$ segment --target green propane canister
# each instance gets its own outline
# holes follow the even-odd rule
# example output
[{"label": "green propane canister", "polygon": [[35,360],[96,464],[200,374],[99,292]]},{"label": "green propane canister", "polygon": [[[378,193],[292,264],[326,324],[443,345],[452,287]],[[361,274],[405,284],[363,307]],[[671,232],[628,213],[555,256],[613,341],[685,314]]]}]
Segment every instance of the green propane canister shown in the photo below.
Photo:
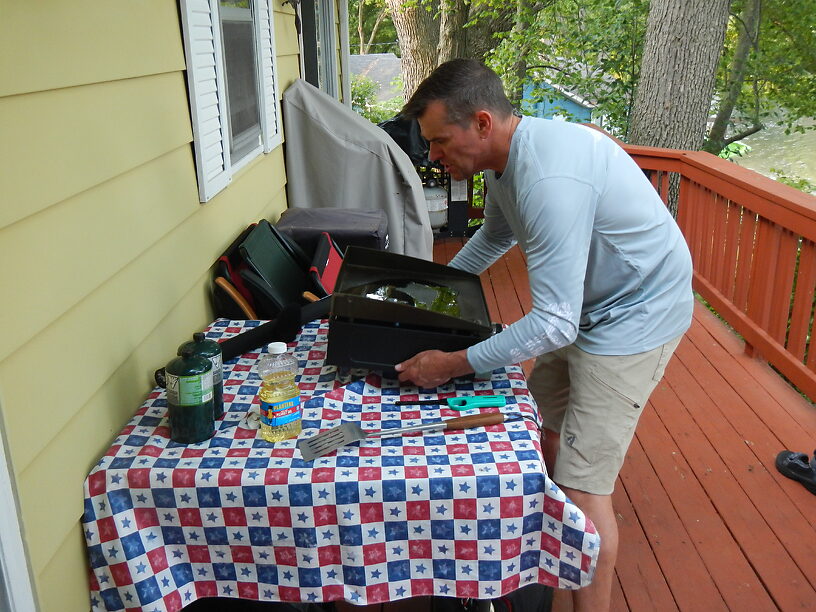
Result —
[{"label": "green propane canister", "polygon": [[179,356],[166,365],[167,399],[170,428],[170,436],[173,441],[184,444],[189,444],[201,442],[213,436],[214,431],[212,377],[211,373],[212,365],[209,359],[195,355],[192,346],[183,346],[179,352]]},{"label": "green propane canister", "polygon": [[212,364],[213,410],[213,416],[216,421],[224,415],[223,392],[223,367],[222,352],[219,343],[213,340],[206,339],[204,332],[198,332],[193,334],[193,340],[181,345],[178,350],[179,356],[183,348],[190,346],[193,350],[193,354],[208,359]]}]

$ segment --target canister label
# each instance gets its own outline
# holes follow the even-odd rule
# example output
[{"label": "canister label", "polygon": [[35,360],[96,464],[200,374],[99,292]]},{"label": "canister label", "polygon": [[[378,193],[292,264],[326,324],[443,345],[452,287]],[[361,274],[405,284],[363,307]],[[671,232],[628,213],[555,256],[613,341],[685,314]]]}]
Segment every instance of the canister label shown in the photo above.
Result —
[{"label": "canister label", "polygon": [[167,399],[168,403],[178,406],[195,406],[206,402],[212,400],[213,396],[213,390],[212,377],[209,371],[204,374],[199,374],[188,376],[180,376],[166,373],[167,393]]},{"label": "canister label", "polygon": [[278,402],[270,403],[262,401],[260,407],[260,415],[262,424],[273,427],[287,424],[301,418],[300,396]]},{"label": "canister label", "polygon": [[223,381],[223,366],[222,353],[217,353],[219,354],[209,357],[212,364],[212,382],[214,387]]}]

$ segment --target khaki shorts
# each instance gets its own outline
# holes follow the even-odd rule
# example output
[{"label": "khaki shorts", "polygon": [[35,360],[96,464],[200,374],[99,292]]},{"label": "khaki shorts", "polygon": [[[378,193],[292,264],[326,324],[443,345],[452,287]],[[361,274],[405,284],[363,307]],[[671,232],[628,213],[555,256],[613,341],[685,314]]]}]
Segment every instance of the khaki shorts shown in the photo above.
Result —
[{"label": "khaki shorts", "polygon": [[598,495],[611,495],[643,408],[652,392],[663,376],[667,364],[682,336],[653,350],[633,355],[593,355],[571,345],[539,357],[529,380],[529,388],[538,405],[544,427],[560,434],[560,445],[552,478],[559,485]]}]

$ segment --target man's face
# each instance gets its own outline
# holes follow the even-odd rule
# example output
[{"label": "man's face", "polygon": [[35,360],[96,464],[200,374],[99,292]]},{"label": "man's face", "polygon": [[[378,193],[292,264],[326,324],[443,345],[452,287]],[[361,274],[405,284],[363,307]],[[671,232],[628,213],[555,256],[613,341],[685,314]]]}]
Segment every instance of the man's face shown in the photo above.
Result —
[{"label": "man's face", "polygon": [[447,117],[447,112],[444,102],[436,100],[430,103],[422,115],[418,120],[423,136],[430,144],[429,157],[430,161],[439,161],[450,175],[456,180],[465,180],[484,168],[478,167],[484,145],[475,119],[469,122],[468,126],[464,128],[457,124],[449,123]]}]

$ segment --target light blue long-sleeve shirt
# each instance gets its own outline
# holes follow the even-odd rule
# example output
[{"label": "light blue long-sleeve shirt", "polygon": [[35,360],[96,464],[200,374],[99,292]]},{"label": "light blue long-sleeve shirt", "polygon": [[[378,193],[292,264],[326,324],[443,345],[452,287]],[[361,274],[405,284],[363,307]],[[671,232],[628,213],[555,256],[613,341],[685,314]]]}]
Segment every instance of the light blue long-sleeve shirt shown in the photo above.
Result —
[{"label": "light blue long-sleeve shirt", "polygon": [[644,174],[624,150],[602,133],[577,124],[524,117],[516,128],[504,173],[485,172],[487,195],[484,224],[449,264],[472,273],[481,273],[517,242],[526,257],[532,298],[532,311],[498,334],[467,349],[467,358],[474,371],[485,372],[549,352],[572,343],[587,352],[607,355],[632,354],[650,350],[682,334],[690,325],[693,307],[691,258],[685,240],[673,218]]}]

